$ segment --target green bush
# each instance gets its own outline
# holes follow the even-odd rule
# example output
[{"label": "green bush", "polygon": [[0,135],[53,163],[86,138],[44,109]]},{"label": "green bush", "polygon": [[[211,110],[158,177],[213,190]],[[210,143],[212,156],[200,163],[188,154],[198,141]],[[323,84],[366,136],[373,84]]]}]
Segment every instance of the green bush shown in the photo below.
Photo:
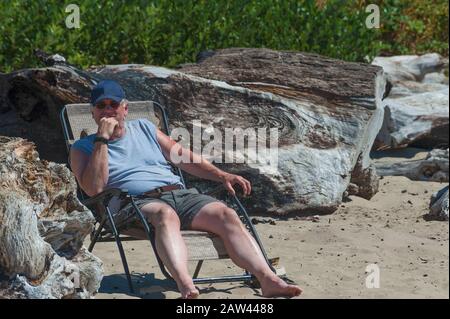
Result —
[{"label": "green bush", "polygon": [[380,7],[385,8],[382,14],[385,18],[382,24],[382,53],[387,54],[421,54],[429,52],[437,52],[448,57],[449,49],[449,35],[448,14],[449,6],[448,1],[436,0],[385,0],[380,2]]},{"label": "green bush", "polygon": [[[402,1],[398,0],[358,1],[331,0],[327,1],[307,0],[235,0],[223,1],[201,0],[126,0],[104,1],[93,0],[63,1],[28,0],[8,0],[0,2],[0,70],[4,72],[39,65],[32,51],[38,48],[51,53],[59,53],[64,56],[73,64],[83,67],[102,64],[143,63],[173,67],[182,63],[193,62],[200,51],[231,47],[264,47],[281,50],[295,50],[313,52],[350,61],[364,61],[381,53],[390,54],[420,53],[433,51],[448,55],[448,2],[441,0],[422,0]],[[366,15],[365,10],[366,2],[380,4],[382,29],[368,29],[365,25]],[[65,9],[69,3],[78,3],[82,19],[80,29],[68,29],[65,25],[66,14]]]}]

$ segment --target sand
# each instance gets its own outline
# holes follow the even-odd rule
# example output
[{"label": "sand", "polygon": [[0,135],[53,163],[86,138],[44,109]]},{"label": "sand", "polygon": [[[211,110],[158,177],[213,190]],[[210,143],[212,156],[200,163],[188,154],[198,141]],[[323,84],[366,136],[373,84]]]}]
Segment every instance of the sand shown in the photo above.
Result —
[{"label": "sand", "polygon": [[[280,264],[285,267],[288,277],[304,289],[304,293],[298,298],[449,298],[449,222],[428,220],[425,216],[428,212],[428,205],[431,194],[445,186],[440,183],[411,181],[404,177],[386,177],[381,180],[380,190],[370,201],[357,197],[350,197],[350,201],[344,203],[332,214],[320,216],[318,220],[299,218],[277,219],[275,225],[258,223],[256,227],[270,257],[280,257]],[[115,243],[98,243],[93,253],[103,260],[105,275],[97,298],[179,298],[176,286],[164,278],[158,267],[149,244],[143,241],[124,243],[138,293],[134,294],[129,293],[122,266]],[[237,298],[262,298],[260,291],[239,283],[222,283],[209,285],[198,285],[202,298],[232,299]],[[243,271],[227,260],[205,262],[200,275],[238,274]],[[366,267],[371,264],[377,264],[380,276],[379,288],[366,288]]]}]

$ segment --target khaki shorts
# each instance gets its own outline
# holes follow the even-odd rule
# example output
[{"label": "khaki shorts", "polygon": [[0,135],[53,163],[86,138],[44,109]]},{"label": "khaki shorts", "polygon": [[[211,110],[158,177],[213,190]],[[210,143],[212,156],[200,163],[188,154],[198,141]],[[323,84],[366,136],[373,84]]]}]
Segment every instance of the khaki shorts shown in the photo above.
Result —
[{"label": "khaki shorts", "polygon": [[[204,205],[214,202],[221,202],[221,201],[208,195],[202,194],[195,188],[191,188],[189,189],[178,189],[161,193],[159,197],[134,196],[136,205],[140,209],[148,203],[157,202],[165,203],[172,207],[179,217],[182,230],[186,230],[191,229],[191,224],[194,217]],[[132,206],[131,202],[127,202],[114,216],[114,219],[117,226],[121,228],[125,225],[129,227],[140,224],[140,220]]]}]

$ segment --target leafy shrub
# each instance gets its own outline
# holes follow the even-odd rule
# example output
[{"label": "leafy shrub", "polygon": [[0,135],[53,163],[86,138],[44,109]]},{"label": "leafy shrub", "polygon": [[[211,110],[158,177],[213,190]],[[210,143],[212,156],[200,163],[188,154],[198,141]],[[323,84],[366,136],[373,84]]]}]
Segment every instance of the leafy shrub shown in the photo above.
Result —
[{"label": "leafy shrub", "polygon": [[[193,62],[198,52],[229,47],[264,47],[281,50],[295,50],[313,52],[350,61],[363,61],[381,53],[390,54],[420,53],[434,51],[448,55],[448,2],[441,0],[381,0],[377,1],[309,0],[236,0],[222,1],[200,0],[126,0],[104,1],[93,0],[63,1],[31,0],[8,0],[0,2],[0,70],[6,71],[40,65],[32,51],[38,48],[51,53],[60,53],[72,63],[81,67],[100,64],[141,63],[161,65],[172,67],[182,63]],[[365,10],[366,2],[380,4],[382,29],[368,29],[365,25],[367,14]],[[66,14],[65,9],[69,3],[77,3],[80,8],[81,29],[68,29],[65,25]]]}]

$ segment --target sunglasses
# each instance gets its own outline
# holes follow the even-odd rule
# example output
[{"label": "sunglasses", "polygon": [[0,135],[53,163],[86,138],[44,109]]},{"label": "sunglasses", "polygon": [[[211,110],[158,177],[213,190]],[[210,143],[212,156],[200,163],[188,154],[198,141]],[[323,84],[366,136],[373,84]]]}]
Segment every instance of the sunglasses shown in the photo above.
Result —
[{"label": "sunglasses", "polygon": [[101,102],[95,105],[95,107],[99,109],[103,109],[107,107],[108,106],[109,106],[114,109],[117,109],[120,105],[121,103],[113,101],[114,102],[109,103]]}]

